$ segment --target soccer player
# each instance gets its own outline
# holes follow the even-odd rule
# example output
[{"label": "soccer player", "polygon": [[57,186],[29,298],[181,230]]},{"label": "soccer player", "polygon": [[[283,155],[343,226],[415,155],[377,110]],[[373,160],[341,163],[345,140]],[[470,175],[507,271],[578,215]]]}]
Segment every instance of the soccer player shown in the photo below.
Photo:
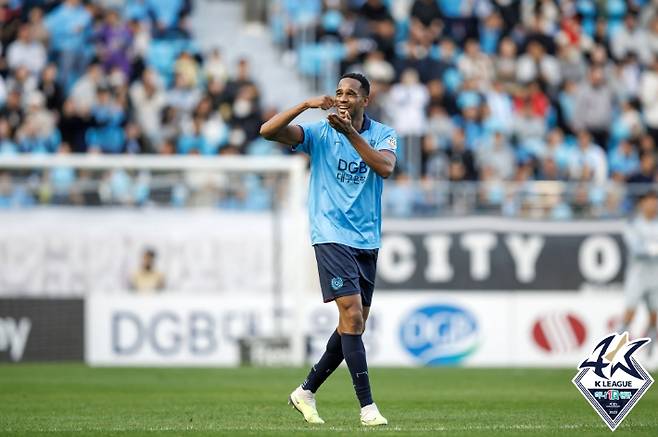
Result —
[{"label": "soccer player", "polygon": [[[260,132],[265,138],[293,146],[293,150],[305,152],[310,156],[311,166],[309,209],[312,242],[315,252],[324,302],[335,301],[339,315],[338,327],[329,339],[323,356],[311,369],[305,381],[290,394],[289,401],[309,423],[325,423],[317,413],[314,393],[344,359],[350,372],[356,394],[361,406],[360,421],[365,426],[387,425],[387,421],[380,413],[372,398],[365,352],[362,338],[372,301],[381,228],[381,196],[384,179],[392,174],[396,161],[397,135],[393,129],[368,117],[365,113],[369,100],[370,84],[364,75],[353,73],[341,77],[334,96],[323,96],[312,98],[274,116],[262,126]],[[337,112],[318,122],[300,125],[290,124],[298,115],[310,108],[328,109],[336,107]]]},{"label": "soccer player", "polygon": [[637,308],[642,301],[646,302],[649,312],[649,323],[646,336],[652,339],[651,348],[655,350],[657,314],[658,308],[658,200],[656,191],[648,191],[638,200],[637,213],[628,224],[624,234],[624,239],[626,243],[628,254],[628,264],[625,279],[625,288],[626,308],[620,333],[626,331],[633,319]]}]

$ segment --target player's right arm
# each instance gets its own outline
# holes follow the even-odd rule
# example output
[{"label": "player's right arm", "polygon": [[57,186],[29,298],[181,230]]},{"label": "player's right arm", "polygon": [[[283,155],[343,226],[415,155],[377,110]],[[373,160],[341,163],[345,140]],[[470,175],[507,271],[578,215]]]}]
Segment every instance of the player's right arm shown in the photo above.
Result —
[{"label": "player's right arm", "polygon": [[329,109],[335,105],[333,97],[325,95],[309,99],[289,109],[279,113],[263,124],[260,129],[260,135],[269,140],[274,141],[293,146],[300,144],[304,139],[304,133],[302,129],[299,125],[289,125],[293,120],[304,111],[311,108],[320,108],[324,110]]}]

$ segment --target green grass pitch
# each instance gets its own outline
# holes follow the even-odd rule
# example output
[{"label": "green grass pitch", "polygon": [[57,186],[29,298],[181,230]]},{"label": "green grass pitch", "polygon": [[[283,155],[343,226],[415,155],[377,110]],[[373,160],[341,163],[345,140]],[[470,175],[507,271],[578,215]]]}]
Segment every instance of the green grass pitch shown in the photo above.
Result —
[{"label": "green grass pitch", "polygon": [[[239,368],[235,369],[168,369],[90,368],[77,364],[34,365],[0,365],[0,435],[32,436],[37,435],[124,436],[161,435],[226,436],[351,435],[365,433],[405,435],[488,436],[492,435],[561,436],[610,436],[608,429],[570,382],[576,370],[461,369],[457,368],[389,369],[373,368],[370,373],[375,400],[391,425],[376,429],[363,429],[358,423],[358,407],[347,370],[341,367],[318,392],[318,409],[327,424],[311,427],[286,403],[287,395],[305,377],[306,369]],[[613,436],[658,436],[658,388],[653,386],[617,430]]]}]

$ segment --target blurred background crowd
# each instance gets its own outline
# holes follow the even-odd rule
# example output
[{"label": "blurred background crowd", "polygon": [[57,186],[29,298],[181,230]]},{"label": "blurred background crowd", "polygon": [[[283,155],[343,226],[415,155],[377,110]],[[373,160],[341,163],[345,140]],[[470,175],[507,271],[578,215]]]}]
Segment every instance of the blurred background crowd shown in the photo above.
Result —
[{"label": "blurred background crowd", "polygon": [[[522,0],[412,0],[408,1],[366,0],[283,0],[273,27],[275,36],[302,73],[315,78],[335,64],[337,72],[364,71],[373,82],[370,115],[392,125],[403,139],[397,183],[388,190],[388,211],[400,215],[437,211],[447,203],[454,209],[460,196],[471,207],[514,215],[526,213],[557,218],[588,215],[615,216],[627,212],[630,205],[626,191],[636,183],[656,183],[656,143],[658,139],[658,2],[649,0]],[[447,182],[466,182],[452,190]],[[533,181],[558,181],[564,184],[529,183]]]},{"label": "blurred background crowd", "polygon": [[[332,93],[339,74],[362,70],[372,82],[369,116],[394,126],[400,136],[399,166],[385,193],[385,211],[399,216],[484,212],[555,218],[620,216],[630,211],[634,190],[658,182],[656,168],[658,133],[658,0],[273,0],[245,0],[247,7],[257,3],[268,34],[282,54],[278,61],[290,70],[290,81],[304,81],[316,92]],[[266,155],[288,153],[286,149],[258,138],[259,125],[279,108],[262,103],[262,84],[253,79],[250,63],[259,53],[250,53],[228,65],[222,51],[232,41],[218,41],[214,49],[200,51],[189,18],[197,4],[189,0],[0,0],[0,155],[92,153],[135,154]],[[74,196],[71,188],[86,176],[70,168],[60,168],[38,180],[38,190],[21,190],[0,172],[0,205],[91,202]],[[139,204],[150,196],[148,184],[139,185],[140,176],[118,171],[107,174],[107,200]],[[264,184],[251,180],[236,202],[223,202],[220,206],[255,208],[268,206],[257,194]],[[173,188],[166,201],[184,203],[183,194]]]}]

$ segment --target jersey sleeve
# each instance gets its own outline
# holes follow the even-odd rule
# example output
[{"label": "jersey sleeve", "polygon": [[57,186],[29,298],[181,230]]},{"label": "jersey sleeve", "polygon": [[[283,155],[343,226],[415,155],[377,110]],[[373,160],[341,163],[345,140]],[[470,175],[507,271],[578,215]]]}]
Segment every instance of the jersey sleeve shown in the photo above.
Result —
[{"label": "jersey sleeve", "polygon": [[311,155],[313,151],[314,147],[321,135],[322,130],[324,125],[324,120],[322,120],[317,122],[300,124],[299,126],[302,128],[303,137],[302,141],[298,144],[292,147],[292,150],[296,152],[303,152],[309,155]]},{"label": "jersey sleeve", "polygon": [[387,150],[392,152],[397,155],[397,142],[398,138],[397,134],[395,130],[389,127],[385,128],[380,136],[379,141],[375,144],[375,149],[379,151],[382,150]]}]

